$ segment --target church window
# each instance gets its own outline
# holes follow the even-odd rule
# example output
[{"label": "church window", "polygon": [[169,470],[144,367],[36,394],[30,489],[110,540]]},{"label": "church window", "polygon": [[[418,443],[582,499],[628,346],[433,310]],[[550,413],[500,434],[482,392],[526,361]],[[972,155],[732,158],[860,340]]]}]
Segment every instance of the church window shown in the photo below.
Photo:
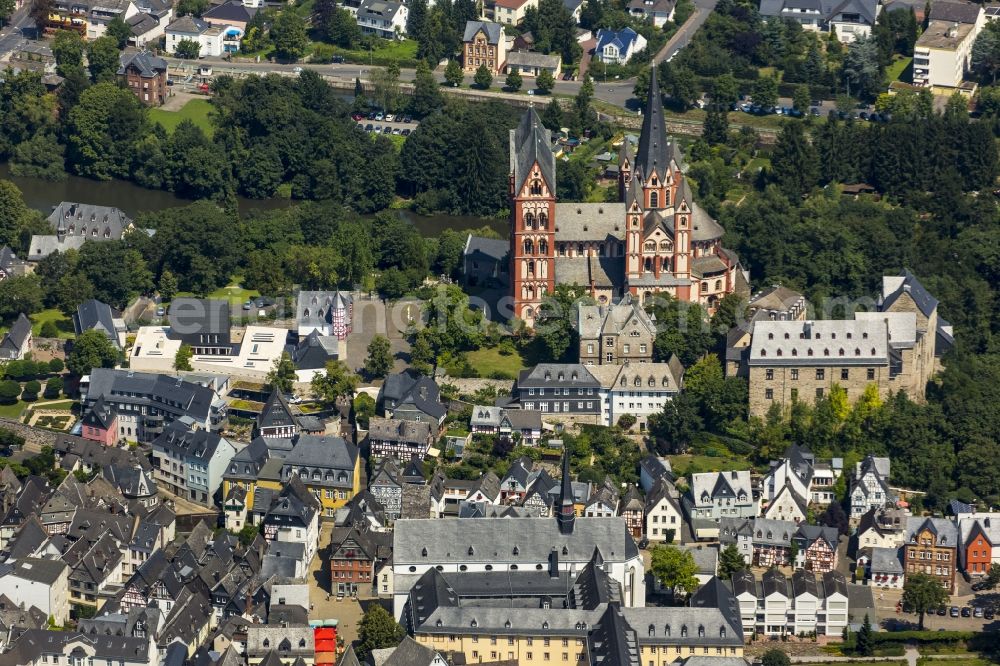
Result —
[{"label": "church window", "polygon": [[670,206],[670,191],[669,189],[665,191],[664,204],[666,206]]},{"label": "church window", "polygon": [[721,290],[722,286],[722,284],[721,280],[716,280],[715,285],[715,290],[717,291]]},{"label": "church window", "polygon": [[652,252],[654,252],[656,248],[656,244],[652,241],[647,241],[649,242],[646,242],[644,247],[645,251]]},{"label": "church window", "polygon": [[524,254],[533,254],[533,243],[531,239],[525,239],[523,244],[524,248]]},{"label": "church window", "polygon": [[524,310],[525,318],[530,319],[532,319],[534,315],[534,311],[532,307],[528,307]]},{"label": "church window", "polygon": [[660,249],[664,251],[669,251],[670,247],[670,242],[665,240],[660,242]]},{"label": "church window", "polygon": [[530,187],[530,191],[529,189],[531,195],[542,195],[542,185],[540,180],[535,179],[531,181]]},{"label": "church window", "polygon": [[544,213],[540,213],[538,218],[539,220],[539,227],[543,229],[547,228],[547,215]]},{"label": "church window", "polygon": [[577,256],[584,256],[584,247],[582,243],[579,243],[577,247]]},{"label": "church window", "polygon": [[652,271],[653,269],[652,259],[650,258],[646,258],[645,261],[645,270],[648,271]]},{"label": "church window", "polygon": [[657,192],[650,192],[650,208],[657,208],[659,205],[659,197]]},{"label": "church window", "polygon": [[534,215],[531,213],[526,213],[524,217],[524,224],[526,229],[530,229],[534,227]]},{"label": "church window", "polygon": [[845,352],[843,348],[840,348],[839,351],[839,356],[844,356],[845,354]]},{"label": "church window", "polygon": [[547,240],[546,242],[544,239],[539,241],[539,247],[538,252],[542,255],[546,255],[548,251],[547,244]]},{"label": "church window", "polygon": [[535,272],[535,261],[533,260],[529,260],[528,265],[528,272],[530,276],[534,276]]},{"label": "church window", "polygon": [[708,286],[708,282],[706,281],[701,283],[701,289],[703,292],[707,292],[709,287]]}]

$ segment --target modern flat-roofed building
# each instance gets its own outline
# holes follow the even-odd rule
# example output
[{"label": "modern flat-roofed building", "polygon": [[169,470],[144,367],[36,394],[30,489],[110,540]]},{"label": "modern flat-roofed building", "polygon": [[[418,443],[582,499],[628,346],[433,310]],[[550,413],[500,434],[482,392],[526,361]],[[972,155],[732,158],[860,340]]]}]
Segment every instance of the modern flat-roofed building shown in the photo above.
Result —
[{"label": "modern flat-roofed building", "polygon": [[915,43],[913,65],[913,85],[920,87],[927,87],[944,94],[959,90],[967,72],[971,70],[972,47],[978,35],[985,25],[986,16],[981,6],[970,2],[956,2],[941,0],[932,4],[927,27]]}]

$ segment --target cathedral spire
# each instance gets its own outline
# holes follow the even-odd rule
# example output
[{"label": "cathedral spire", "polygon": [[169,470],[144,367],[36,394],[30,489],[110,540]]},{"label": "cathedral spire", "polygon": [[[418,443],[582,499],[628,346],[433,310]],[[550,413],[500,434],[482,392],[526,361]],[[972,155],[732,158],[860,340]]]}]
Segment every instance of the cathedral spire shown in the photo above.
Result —
[{"label": "cathedral spire", "polygon": [[650,69],[650,82],[646,108],[635,161],[637,170],[644,180],[648,178],[655,172],[662,181],[671,161],[671,150],[667,138],[662,100],[658,80],[656,64]]},{"label": "cathedral spire", "polygon": [[570,534],[573,532],[575,519],[575,510],[571,479],[570,475],[569,456],[569,452],[567,448],[564,452],[562,476],[561,482],[560,505],[557,519],[560,532],[564,534]]}]

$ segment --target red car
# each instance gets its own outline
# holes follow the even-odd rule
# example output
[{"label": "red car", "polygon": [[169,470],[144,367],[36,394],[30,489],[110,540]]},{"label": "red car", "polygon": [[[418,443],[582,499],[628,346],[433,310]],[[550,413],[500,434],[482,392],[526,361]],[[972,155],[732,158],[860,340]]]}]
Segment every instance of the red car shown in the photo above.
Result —
[{"label": "red car", "polygon": [[358,121],[364,119],[366,115],[358,113],[354,113],[350,116],[354,121]]}]

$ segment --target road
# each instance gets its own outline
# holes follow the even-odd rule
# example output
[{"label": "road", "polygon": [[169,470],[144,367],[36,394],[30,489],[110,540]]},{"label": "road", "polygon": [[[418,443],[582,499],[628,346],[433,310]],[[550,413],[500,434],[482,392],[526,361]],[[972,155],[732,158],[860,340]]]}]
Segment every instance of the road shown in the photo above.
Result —
[{"label": "road", "polygon": [[695,9],[689,18],[678,30],[652,60],[657,64],[667,61],[681,49],[686,46],[697,31],[704,23],[717,4],[717,0],[694,0]]},{"label": "road", "polygon": [[28,15],[30,3],[26,2],[22,8],[14,12],[10,19],[9,23],[0,30],[0,58],[5,57],[8,53],[12,52],[23,39],[21,30],[26,27],[33,27],[33,22]]}]

